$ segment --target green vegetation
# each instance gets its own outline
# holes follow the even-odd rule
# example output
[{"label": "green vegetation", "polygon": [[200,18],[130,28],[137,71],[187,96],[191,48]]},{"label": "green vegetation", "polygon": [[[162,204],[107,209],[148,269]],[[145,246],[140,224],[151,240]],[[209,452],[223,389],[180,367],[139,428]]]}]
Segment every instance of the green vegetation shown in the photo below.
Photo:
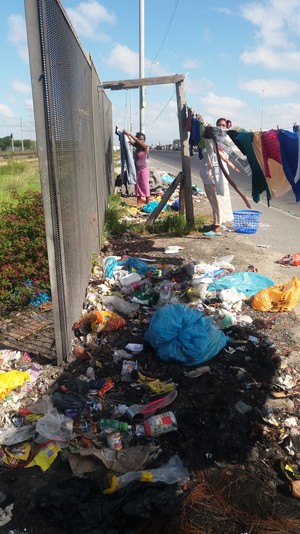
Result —
[{"label": "green vegetation", "polygon": [[2,313],[27,305],[33,295],[37,295],[40,291],[49,290],[50,285],[44,217],[41,193],[30,191],[20,194],[12,190],[11,200],[1,205],[0,229],[1,246],[0,251],[0,309]]},{"label": "green vegetation", "polygon": [[[33,296],[37,296],[41,292],[50,290],[49,272],[44,217],[38,165],[37,160],[15,161],[0,162],[0,281],[0,313],[7,313],[27,305]],[[180,236],[188,234],[203,225],[206,221],[206,217],[196,217],[194,228],[187,224],[184,217],[175,212],[163,212],[153,225],[138,222],[130,217],[131,211],[129,207],[118,194],[112,193],[109,198],[105,216],[103,235],[102,241],[113,236],[123,235],[125,232]],[[90,257],[92,266],[97,263],[95,254]]]},{"label": "green vegetation", "polygon": [[38,163],[38,159],[32,159],[24,161],[11,160],[0,163],[0,203],[7,202],[12,199],[10,192],[17,191],[21,194],[27,191],[41,191],[40,177]]},{"label": "green vegetation", "polygon": [[150,225],[137,223],[136,221],[131,221],[126,218],[130,213],[128,205],[122,201],[121,197],[117,194],[112,194],[109,198],[108,205],[105,216],[105,220],[103,240],[113,235],[118,236],[124,234],[124,232],[147,233],[162,235],[164,234],[176,236],[181,236],[186,235],[198,228],[204,225],[207,221],[207,217],[203,216],[199,216],[195,217],[195,222],[194,227],[187,223],[185,217],[175,212],[169,212],[161,214],[160,218]]},{"label": "green vegetation", "polygon": [[[12,142],[12,138],[11,135],[9,135],[2,138],[0,138],[0,149],[3,151],[7,151],[11,149],[12,149],[12,143],[13,143],[15,147],[22,147],[22,140],[20,140],[14,139]],[[28,149],[33,150],[36,146],[36,142],[32,140],[28,139],[24,139],[23,141],[23,145],[24,149]]]}]

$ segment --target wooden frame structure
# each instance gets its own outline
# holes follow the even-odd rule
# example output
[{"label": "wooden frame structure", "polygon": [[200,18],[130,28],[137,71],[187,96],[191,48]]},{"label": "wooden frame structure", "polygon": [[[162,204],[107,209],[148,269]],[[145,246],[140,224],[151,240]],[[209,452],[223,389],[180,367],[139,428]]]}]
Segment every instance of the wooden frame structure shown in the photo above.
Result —
[{"label": "wooden frame structure", "polygon": [[186,219],[189,224],[194,224],[194,217],[191,176],[190,156],[187,132],[185,128],[186,124],[186,111],[184,81],[185,77],[183,74],[174,74],[176,75],[158,77],[113,81],[101,82],[101,88],[114,90],[129,89],[136,89],[144,86],[166,84],[170,84],[175,83],[176,87],[177,107],[180,139],[181,145],[181,150],[182,170],[178,175],[165,193],[160,203],[148,219],[148,223],[152,223],[162,210],[167,201],[175,190],[180,182],[180,213],[186,215]]}]

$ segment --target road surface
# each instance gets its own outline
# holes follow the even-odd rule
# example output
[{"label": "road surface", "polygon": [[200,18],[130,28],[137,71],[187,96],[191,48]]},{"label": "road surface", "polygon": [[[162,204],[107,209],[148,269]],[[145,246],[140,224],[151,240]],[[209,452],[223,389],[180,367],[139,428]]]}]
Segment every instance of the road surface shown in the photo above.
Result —
[{"label": "road surface", "polygon": [[[260,227],[256,234],[247,235],[256,246],[262,245],[266,248],[270,248],[272,252],[276,252],[280,258],[285,255],[300,252],[300,203],[296,203],[295,198],[292,192],[279,199],[271,199],[271,206],[267,207],[266,197],[265,192],[261,197],[260,202],[256,204],[252,199],[251,192],[251,180],[242,170],[238,173],[231,170],[231,175],[239,188],[247,197],[251,204],[251,208],[262,212],[260,219]],[[176,176],[181,168],[181,153],[178,151],[161,151],[151,150],[148,162],[149,167],[158,170],[173,174]],[[196,153],[190,158],[191,164],[192,182],[203,189],[202,182],[199,176],[199,161],[198,156]],[[234,210],[243,209],[247,209],[239,195],[231,188],[232,204]],[[298,267],[292,272],[300,278],[300,267]]]}]

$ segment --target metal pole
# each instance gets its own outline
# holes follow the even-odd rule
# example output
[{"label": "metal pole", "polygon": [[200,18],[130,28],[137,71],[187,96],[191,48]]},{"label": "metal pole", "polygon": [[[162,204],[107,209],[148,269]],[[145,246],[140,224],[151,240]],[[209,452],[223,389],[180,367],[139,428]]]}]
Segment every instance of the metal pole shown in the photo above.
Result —
[{"label": "metal pole", "polygon": [[[144,78],[144,0],[139,0],[139,59],[139,78]],[[140,132],[144,132],[145,123],[144,119],[145,113],[145,87],[140,86]]]},{"label": "metal pole", "polygon": [[21,135],[21,149],[23,153],[24,150],[23,134],[23,132],[22,117],[20,117],[20,121]]}]

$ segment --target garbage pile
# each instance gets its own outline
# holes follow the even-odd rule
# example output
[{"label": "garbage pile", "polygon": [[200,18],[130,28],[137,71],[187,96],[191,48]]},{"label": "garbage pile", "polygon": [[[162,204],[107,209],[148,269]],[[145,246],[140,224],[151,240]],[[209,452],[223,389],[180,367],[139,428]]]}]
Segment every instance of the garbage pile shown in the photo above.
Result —
[{"label": "garbage pile", "polygon": [[[117,528],[121,532],[129,520],[131,527],[149,521],[154,514],[172,514],[186,496],[193,490],[198,470],[238,462],[255,467],[269,448],[280,462],[281,471],[295,499],[300,497],[300,422],[299,373],[297,369],[283,366],[275,344],[264,332],[281,319],[279,312],[295,305],[298,281],[276,287],[272,280],[250,269],[236,274],[232,256],[217,258],[209,264],[199,260],[177,267],[169,263],[155,264],[144,258],[108,256],[93,272],[87,292],[83,313],[73,326],[72,371],[57,372],[51,388],[43,387],[43,370],[29,355],[1,350],[0,398],[4,411],[0,433],[0,469],[28,469],[35,467],[45,473],[63,460],[68,467],[68,481],[55,480],[44,486],[35,496],[33,509],[42,512],[54,524],[67,527],[74,532],[91,532],[101,523],[102,529]],[[281,304],[270,320],[259,312],[260,294],[276,288]],[[6,525],[13,517],[13,497],[11,502],[0,502],[0,525]],[[295,287],[291,299],[283,305],[284,295],[291,298],[291,287]]]}]

